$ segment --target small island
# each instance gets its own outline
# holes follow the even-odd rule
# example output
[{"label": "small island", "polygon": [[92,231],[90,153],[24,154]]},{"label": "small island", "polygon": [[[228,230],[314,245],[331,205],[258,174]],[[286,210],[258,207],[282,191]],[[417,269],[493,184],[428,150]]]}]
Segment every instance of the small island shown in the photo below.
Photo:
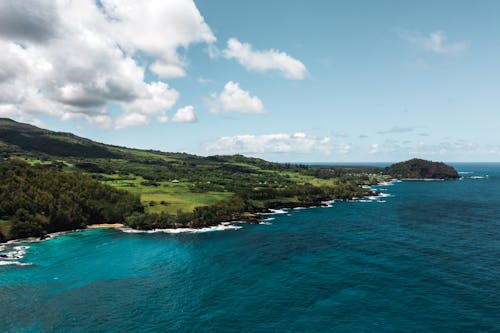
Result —
[{"label": "small island", "polygon": [[393,164],[385,169],[384,173],[399,179],[413,179],[417,180],[422,179],[435,179],[446,180],[457,179],[460,177],[457,171],[453,167],[442,162],[436,162],[415,158],[410,160]]}]

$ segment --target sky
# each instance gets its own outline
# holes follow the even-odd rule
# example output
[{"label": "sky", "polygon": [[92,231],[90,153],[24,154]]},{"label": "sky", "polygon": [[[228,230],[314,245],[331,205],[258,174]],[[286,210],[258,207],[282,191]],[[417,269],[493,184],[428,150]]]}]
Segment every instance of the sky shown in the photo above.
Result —
[{"label": "sky", "polygon": [[101,142],[130,147],[207,155],[238,153],[281,162],[364,162],[397,161],[417,157],[443,161],[500,161],[500,1],[463,1],[459,0],[407,1],[259,0],[245,1],[223,0],[35,0],[1,0],[0,8],[0,117],[6,117],[52,130],[69,132]]}]

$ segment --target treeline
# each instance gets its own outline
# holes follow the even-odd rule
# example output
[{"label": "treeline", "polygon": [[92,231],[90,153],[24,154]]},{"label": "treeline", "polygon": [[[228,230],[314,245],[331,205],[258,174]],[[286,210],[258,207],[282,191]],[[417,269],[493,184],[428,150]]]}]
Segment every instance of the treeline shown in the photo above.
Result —
[{"label": "treeline", "polygon": [[156,214],[134,214],[126,218],[125,223],[128,226],[135,229],[150,230],[155,229],[178,228],[201,228],[216,225],[222,222],[238,220],[245,216],[253,216],[247,212],[255,209],[252,207],[240,197],[236,195],[229,200],[221,201],[209,206],[196,207],[193,212],[184,212],[178,211],[176,215],[164,213]]},{"label": "treeline", "polygon": [[353,181],[342,183],[334,187],[318,187],[308,184],[288,186],[284,188],[264,188],[238,193],[229,200],[221,201],[209,206],[196,207],[192,213],[178,211],[176,215],[164,213],[156,214],[132,214],[126,218],[125,224],[132,228],[146,230],[187,227],[192,228],[199,228],[211,226],[224,222],[239,220],[258,221],[260,217],[254,213],[267,212],[269,208],[307,206],[320,206],[322,201],[334,199],[346,200],[355,197],[361,197],[370,194],[370,190],[358,186],[359,182]]},{"label": "treeline", "polygon": [[144,212],[143,207],[138,196],[100,183],[90,177],[78,172],[64,172],[54,165],[43,165],[31,166],[19,159],[0,160],[0,223],[10,226],[8,232],[3,228],[5,234],[0,234],[0,238],[9,239],[21,238],[31,236],[41,236],[47,233],[83,228],[88,224],[123,222],[126,217],[134,212]]}]

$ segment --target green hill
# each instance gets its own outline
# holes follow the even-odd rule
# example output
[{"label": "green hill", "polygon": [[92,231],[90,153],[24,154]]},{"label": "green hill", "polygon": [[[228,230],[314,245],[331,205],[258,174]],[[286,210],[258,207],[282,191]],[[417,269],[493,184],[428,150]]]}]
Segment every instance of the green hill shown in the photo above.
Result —
[{"label": "green hill", "polygon": [[460,177],[457,172],[453,167],[441,162],[436,162],[419,159],[412,159],[407,161],[394,164],[385,169],[385,173],[390,175],[393,177],[401,179],[456,179]]},{"label": "green hill", "polygon": [[[89,188],[102,183],[111,193],[113,189],[124,190],[139,197],[143,209],[132,208],[121,215],[121,221],[132,227],[144,229],[176,227],[202,227],[237,219],[256,220],[256,213],[266,211],[270,208],[321,205],[322,201],[334,199],[348,199],[370,194],[370,190],[359,186],[377,183],[386,177],[382,175],[382,169],[373,167],[313,166],[275,163],[256,158],[251,158],[240,155],[205,157],[182,153],[168,153],[150,150],[142,150],[103,144],[68,133],[55,132],[7,119],[0,119],[0,164],[6,175],[22,170],[27,174],[46,175],[45,168],[57,170],[57,178],[66,173],[93,180],[79,184],[83,193],[93,193]],[[38,235],[41,230],[55,230],[59,224],[51,224],[50,228],[41,227],[27,228],[27,225],[39,223],[44,213],[35,206],[21,206],[22,200],[8,200],[12,203],[7,210],[0,207],[0,230],[18,230],[14,223],[21,223],[25,231],[16,234],[29,234],[29,230],[35,230]],[[46,193],[54,194],[49,178],[34,189],[25,179],[16,184],[7,182],[1,190],[9,198],[9,188],[16,188],[16,197],[29,200],[38,193],[48,200]],[[97,214],[88,214],[76,224],[87,225],[112,220],[108,218],[96,218]],[[76,205],[89,205],[88,201],[79,202],[75,193],[69,195]],[[115,216],[108,204],[102,213],[106,216]],[[13,162],[20,159],[25,162]]]}]

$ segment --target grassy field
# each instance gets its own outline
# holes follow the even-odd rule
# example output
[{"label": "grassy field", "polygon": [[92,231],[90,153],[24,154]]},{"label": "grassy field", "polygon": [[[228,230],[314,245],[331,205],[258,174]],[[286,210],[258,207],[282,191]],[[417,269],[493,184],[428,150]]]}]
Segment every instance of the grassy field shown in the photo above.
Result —
[{"label": "grassy field", "polygon": [[127,176],[119,175],[107,175],[105,180],[101,180],[102,182],[117,188],[123,189],[140,195],[141,201],[149,213],[158,213],[162,212],[174,214],[179,210],[185,212],[192,212],[196,207],[210,205],[219,201],[229,199],[234,194],[230,192],[215,192],[195,193],[191,192],[190,188],[191,184],[186,182],[156,182],[154,183],[148,182],[139,176],[131,175]]}]

